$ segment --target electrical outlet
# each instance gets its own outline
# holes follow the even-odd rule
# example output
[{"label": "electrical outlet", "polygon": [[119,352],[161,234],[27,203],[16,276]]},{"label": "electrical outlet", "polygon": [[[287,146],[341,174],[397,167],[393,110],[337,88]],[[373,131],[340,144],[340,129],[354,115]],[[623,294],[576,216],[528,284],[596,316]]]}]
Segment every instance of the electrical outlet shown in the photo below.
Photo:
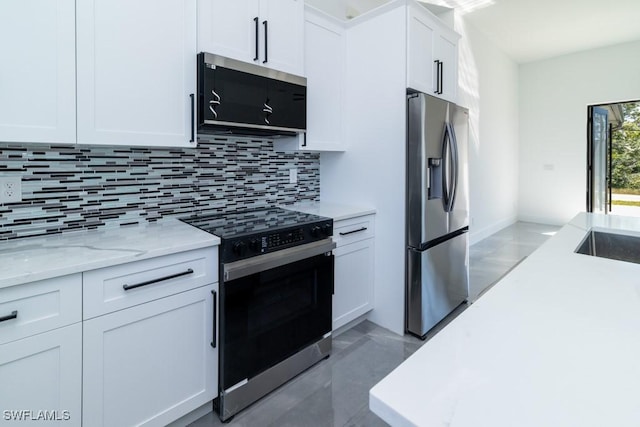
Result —
[{"label": "electrical outlet", "polygon": [[297,168],[291,168],[293,169],[289,169],[289,183],[292,184],[296,184],[297,182]]},{"label": "electrical outlet", "polygon": [[5,176],[0,178],[0,203],[13,203],[22,201],[22,195],[21,176]]}]

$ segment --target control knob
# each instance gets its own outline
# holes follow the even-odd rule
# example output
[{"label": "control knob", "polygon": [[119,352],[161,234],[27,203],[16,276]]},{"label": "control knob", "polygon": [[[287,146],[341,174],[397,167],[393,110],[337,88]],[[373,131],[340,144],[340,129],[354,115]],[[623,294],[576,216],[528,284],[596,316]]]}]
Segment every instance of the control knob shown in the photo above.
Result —
[{"label": "control knob", "polygon": [[232,249],[233,253],[238,256],[242,256],[246,253],[247,245],[242,241],[238,241],[233,244]]},{"label": "control knob", "polygon": [[327,223],[322,226],[322,234],[325,236],[331,236],[332,232],[332,228],[331,224]]},{"label": "control knob", "polygon": [[320,236],[321,228],[318,226],[313,226],[310,231],[312,237],[318,237]]}]

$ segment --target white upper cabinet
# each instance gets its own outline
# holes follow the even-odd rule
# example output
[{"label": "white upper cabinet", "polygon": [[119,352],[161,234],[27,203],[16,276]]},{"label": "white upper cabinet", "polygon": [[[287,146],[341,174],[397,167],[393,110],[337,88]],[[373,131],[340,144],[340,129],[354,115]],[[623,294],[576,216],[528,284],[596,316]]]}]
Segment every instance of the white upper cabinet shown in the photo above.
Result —
[{"label": "white upper cabinet", "polygon": [[304,65],[307,81],[307,133],[291,138],[279,138],[274,140],[274,147],[281,151],[309,151],[313,152],[332,151],[346,151],[345,134],[345,102],[346,58],[347,52],[345,23],[315,8],[307,6],[305,11]]},{"label": "white upper cabinet", "polygon": [[0,56],[2,63],[0,70],[0,142],[11,142],[74,143],[76,134],[75,73],[75,0],[1,0],[0,5]]},{"label": "white upper cabinet", "polygon": [[164,146],[195,146],[194,97],[196,90],[196,0],[83,0],[77,2],[77,113],[77,143]]},{"label": "white upper cabinet", "polygon": [[460,36],[447,26],[434,15],[419,4],[411,2],[408,8],[407,23],[408,27],[407,72],[407,87],[450,101],[455,102],[457,96],[458,74],[458,54],[457,49]]},{"label": "white upper cabinet", "polygon": [[198,50],[264,66],[297,75],[304,75],[303,53],[304,43],[304,0],[198,0]]},{"label": "white upper cabinet", "polygon": [[408,41],[407,58],[408,62],[407,73],[407,86],[428,94],[434,94],[434,80],[435,70],[433,57],[434,55],[434,47],[435,23],[429,17],[419,13],[412,13],[410,7],[408,17]]},{"label": "white upper cabinet", "polygon": [[344,150],[344,96],[345,88],[344,82],[346,74],[346,46],[344,34],[344,27],[318,12],[308,9],[305,16],[305,69],[307,73],[307,135],[305,148],[309,150],[335,150],[340,151]]},{"label": "white upper cabinet", "polygon": [[268,67],[298,75],[304,75],[304,0],[264,0],[259,3],[264,34],[262,64]]},{"label": "white upper cabinet", "polygon": [[458,43],[459,35],[452,31],[441,30],[435,40],[435,58],[441,62],[439,73],[440,97],[452,102],[456,102],[458,81]]},{"label": "white upper cabinet", "polygon": [[260,46],[259,39],[260,35],[259,0],[198,0],[198,43],[197,52],[207,52],[248,62],[258,62]]}]

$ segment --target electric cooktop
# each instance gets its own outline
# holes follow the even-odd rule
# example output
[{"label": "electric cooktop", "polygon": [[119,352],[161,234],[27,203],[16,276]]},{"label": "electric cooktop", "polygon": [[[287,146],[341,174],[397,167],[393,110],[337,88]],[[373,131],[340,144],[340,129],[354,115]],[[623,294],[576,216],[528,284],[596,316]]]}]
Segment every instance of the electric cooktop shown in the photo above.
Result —
[{"label": "electric cooktop", "polygon": [[333,231],[333,220],[326,217],[276,207],[211,215],[196,215],[180,220],[221,238],[220,258],[222,262],[228,262],[308,243],[330,237]]}]

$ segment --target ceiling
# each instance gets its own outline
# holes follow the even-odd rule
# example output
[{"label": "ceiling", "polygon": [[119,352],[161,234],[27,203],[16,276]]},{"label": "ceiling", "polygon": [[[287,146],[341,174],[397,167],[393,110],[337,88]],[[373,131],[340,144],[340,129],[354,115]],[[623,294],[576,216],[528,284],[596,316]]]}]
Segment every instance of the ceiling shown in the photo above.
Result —
[{"label": "ceiling", "polygon": [[525,63],[576,52],[640,39],[640,0],[445,0],[440,2],[456,8],[470,22],[482,32],[516,62]]},{"label": "ceiling", "polygon": [[[640,0],[418,0],[427,3],[455,8],[457,14],[462,15],[516,62],[521,63],[531,62],[585,50],[632,41],[640,40]],[[341,19],[350,19],[393,0],[305,0],[305,2]]]}]

